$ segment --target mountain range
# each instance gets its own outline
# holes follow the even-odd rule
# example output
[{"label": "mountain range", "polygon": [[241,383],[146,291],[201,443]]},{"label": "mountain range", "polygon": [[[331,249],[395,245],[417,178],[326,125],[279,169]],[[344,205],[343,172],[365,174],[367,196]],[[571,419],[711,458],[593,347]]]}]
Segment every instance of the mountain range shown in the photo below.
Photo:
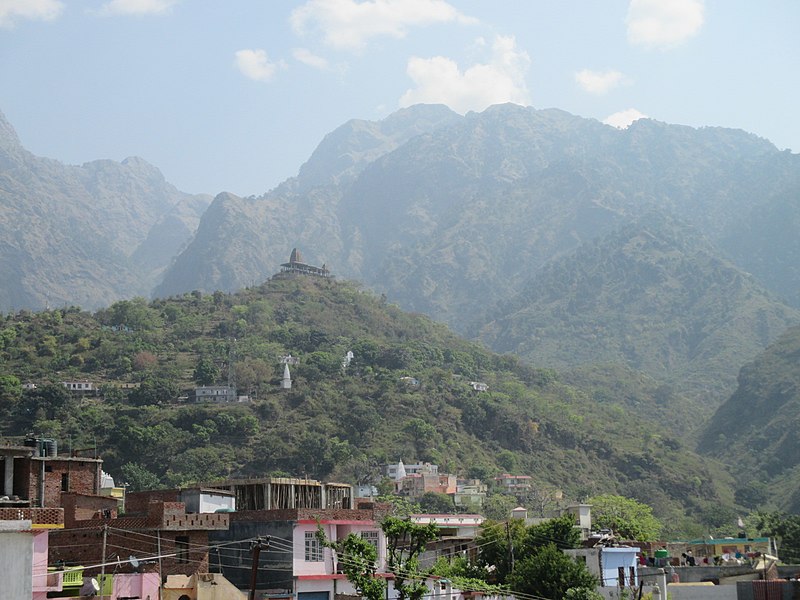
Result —
[{"label": "mountain range", "polygon": [[148,297],[163,271],[192,235],[211,200],[210,196],[185,194],[166,182],[160,171],[140,158],[131,157],[119,163],[109,160],[96,160],[80,166],[65,165],[55,160],[38,157],[24,149],[10,124],[0,113],[0,281],[0,310],[39,309],[50,306],[77,305],[87,308],[98,308],[116,300],[141,295]]},{"label": "mountain range", "polygon": [[[338,278],[357,280],[404,309],[425,314],[452,327],[459,334],[543,368],[557,367],[565,381],[581,385],[596,403],[621,403],[635,417],[654,420],[675,436],[697,436],[701,452],[736,464],[752,443],[761,453],[741,463],[748,473],[736,496],[740,506],[754,506],[766,488],[797,469],[797,445],[786,427],[799,417],[794,362],[800,299],[800,157],[746,132],[715,127],[695,128],[641,119],[622,130],[558,110],[502,105],[461,116],[443,106],[421,105],[403,109],[380,121],[351,120],[326,136],[294,177],[258,197],[187,195],[170,185],[156,168],[139,158],[71,166],[25,151],[10,124],[0,114],[0,311],[72,305],[93,309],[136,295],[162,297],[253,288],[274,274],[293,248],[301,249],[308,263],[327,266]],[[784,490],[787,498],[800,497],[790,486]]]},{"label": "mountain range", "polygon": [[[286,259],[288,248],[301,247],[311,262],[326,263],[338,276],[360,280],[406,309],[424,313],[500,351],[518,352],[539,365],[565,367],[617,360],[674,384],[713,410],[734,387],[737,369],[800,318],[796,309],[800,248],[789,231],[800,214],[796,193],[800,169],[797,155],[778,151],[770,142],[742,131],[669,125],[643,118],[624,131],[560,111],[501,105],[461,117],[441,106],[415,106],[379,122],[350,121],[326,137],[296,176],[260,197],[217,196],[191,242],[167,271],[155,294],[167,295],[189,290],[231,290],[260,281]],[[594,312],[579,303],[593,297]],[[636,303],[628,304],[638,289],[642,295]]]}]

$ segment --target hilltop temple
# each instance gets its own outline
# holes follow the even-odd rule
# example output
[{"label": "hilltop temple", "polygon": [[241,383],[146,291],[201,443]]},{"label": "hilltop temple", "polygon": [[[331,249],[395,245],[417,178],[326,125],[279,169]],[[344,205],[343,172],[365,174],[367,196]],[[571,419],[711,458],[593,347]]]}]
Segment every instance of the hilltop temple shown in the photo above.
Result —
[{"label": "hilltop temple", "polygon": [[291,253],[289,261],[290,262],[281,264],[281,273],[297,273],[307,275],[312,275],[322,277],[330,277],[330,271],[327,269],[325,263],[320,267],[315,266],[304,263],[300,253],[295,247]]}]

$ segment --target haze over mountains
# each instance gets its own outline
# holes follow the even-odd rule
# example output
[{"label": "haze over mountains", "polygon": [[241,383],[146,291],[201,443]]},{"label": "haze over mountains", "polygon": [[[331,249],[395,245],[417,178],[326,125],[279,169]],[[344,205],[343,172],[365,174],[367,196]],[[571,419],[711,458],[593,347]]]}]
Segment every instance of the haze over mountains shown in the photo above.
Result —
[{"label": "haze over mountains", "polygon": [[108,160],[98,160],[79,166],[67,166],[55,160],[35,156],[24,149],[12,127],[0,112],[0,282],[0,310],[78,305],[88,309],[104,306],[118,299],[150,294],[162,271],[195,230],[201,215],[210,202],[211,196],[184,194],[165,181],[159,170],[138,157],[129,158],[120,163]]},{"label": "haze over mountains", "polygon": [[326,136],[297,175],[259,198],[218,194],[194,228],[204,199],[186,196],[169,186],[155,169],[138,159],[70,167],[24,152],[9,125],[3,124],[1,200],[6,209],[2,273],[18,284],[6,286],[0,306],[5,309],[73,302],[90,308],[133,294],[171,295],[188,291],[234,290],[264,281],[296,246],[310,263],[326,264],[337,277],[360,280],[406,309],[426,313],[470,337],[478,337],[497,350],[519,353],[539,366],[567,367],[598,362],[623,362],[704,401],[707,414],[733,389],[736,372],[789,326],[800,323],[800,245],[793,234],[800,219],[800,158],[748,133],[720,128],[697,129],[640,119],[623,131],[561,111],[500,105],[462,117],[443,106],[419,105],[398,112],[379,122],[352,120]]}]

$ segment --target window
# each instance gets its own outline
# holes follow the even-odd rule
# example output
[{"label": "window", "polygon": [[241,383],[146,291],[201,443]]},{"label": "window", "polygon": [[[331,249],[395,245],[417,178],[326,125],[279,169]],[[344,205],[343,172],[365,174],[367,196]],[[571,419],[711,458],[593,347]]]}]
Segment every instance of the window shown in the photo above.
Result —
[{"label": "window", "polygon": [[66,492],[70,491],[69,490],[69,473],[65,472],[61,474],[61,491]]},{"label": "window", "polygon": [[373,530],[361,531],[361,538],[366,541],[373,545],[377,552],[378,548],[378,531]]},{"label": "window", "polygon": [[175,544],[176,562],[181,563],[189,563],[189,536],[176,536],[175,540]]},{"label": "window", "polygon": [[312,562],[319,562],[323,560],[323,554],[322,547],[318,538],[317,537],[316,532],[305,532],[305,554],[304,552],[305,561]]}]

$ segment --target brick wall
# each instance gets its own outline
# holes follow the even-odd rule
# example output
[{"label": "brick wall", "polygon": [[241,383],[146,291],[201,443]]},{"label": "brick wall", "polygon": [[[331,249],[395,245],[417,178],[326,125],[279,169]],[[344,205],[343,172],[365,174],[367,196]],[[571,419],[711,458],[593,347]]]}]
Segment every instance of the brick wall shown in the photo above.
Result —
[{"label": "brick wall", "polygon": [[232,521],[253,521],[258,522],[281,521],[314,520],[314,519],[327,520],[358,521],[380,521],[391,512],[391,506],[377,503],[366,508],[358,509],[284,509],[274,510],[240,511],[229,513]]},{"label": "brick wall", "polygon": [[[198,531],[160,533],[160,545],[162,557],[162,575],[181,574],[190,575],[196,572],[208,572],[208,532]],[[101,526],[91,529],[65,529],[51,532],[49,542],[49,564],[61,562],[67,566],[86,565],[95,565],[103,562],[103,530]],[[149,560],[156,566],[159,544],[159,532],[153,529],[125,530],[109,527],[107,531],[105,561],[107,563],[106,572],[130,572],[134,569],[127,563],[117,564],[116,560],[127,561],[131,555],[144,562]],[[84,574],[91,577],[101,572],[101,567],[85,569]],[[176,548],[176,539],[180,542]],[[178,552],[181,556],[173,556]]]},{"label": "brick wall", "polygon": [[73,492],[89,495],[97,494],[99,490],[99,477],[102,461],[91,459],[84,460],[68,458],[46,458],[28,460],[24,461],[26,468],[26,473],[28,484],[28,498],[33,501],[39,501],[39,486],[42,464],[44,465],[44,507],[60,506],[61,496],[62,491]]},{"label": "brick wall", "polygon": [[148,514],[150,502],[177,502],[179,499],[179,490],[158,490],[156,491],[128,492],[126,496],[126,514]]},{"label": "brick wall", "polygon": [[30,520],[33,525],[54,525],[59,526],[64,524],[64,510],[60,508],[0,508],[0,521],[5,520]]},{"label": "brick wall", "polygon": [[75,522],[94,518],[103,514],[103,511],[108,511],[108,518],[117,518],[117,499],[103,496],[86,495],[66,492],[61,494],[61,505],[64,509],[64,520],[66,528],[73,527]]}]

